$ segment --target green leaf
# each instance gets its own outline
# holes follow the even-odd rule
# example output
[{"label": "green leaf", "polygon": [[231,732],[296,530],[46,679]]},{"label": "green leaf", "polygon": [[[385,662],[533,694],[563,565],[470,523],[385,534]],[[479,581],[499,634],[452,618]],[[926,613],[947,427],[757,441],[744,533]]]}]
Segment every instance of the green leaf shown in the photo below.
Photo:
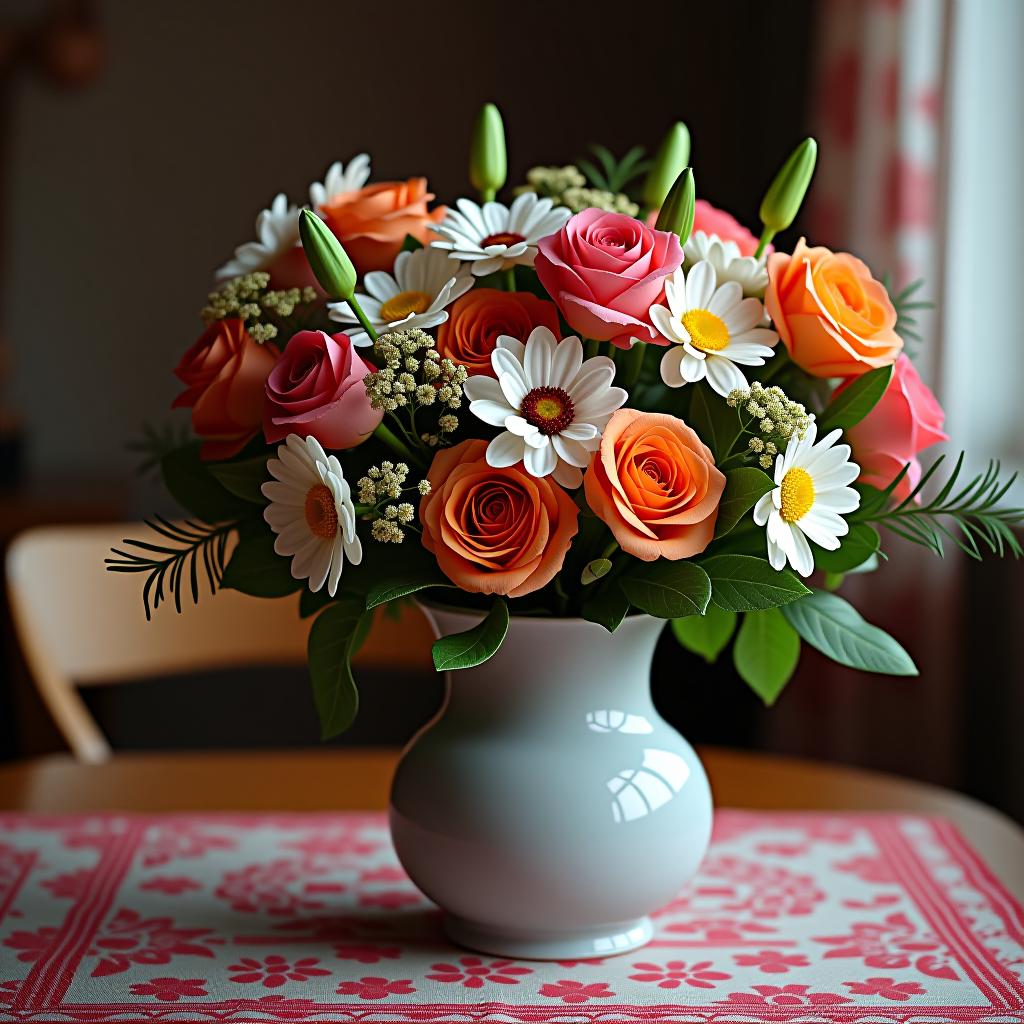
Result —
[{"label": "green leaf", "polygon": [[621,587],[630,603],[643,611],[660,618],[672,619],[704,613],[711,596],[711,584],[706,572],[694,562],[659,560],[642,564],[620,579]]},{"label": "green leaf", "polygon": [[584,619],[599,624],[611,633],[615,631],[629,612],[630,603],[618,583],[613,581],[584,603],[581,614]]},{"label": "green leaf", "polygon": [[407,234],[404,239],[400,251],[406,252],[415,251],[423,248],[423,243],[410,234]]},{"label": "green leaf", "polygon": [[221,584],[222,588],[233,589],[253,596],[269,598],[286,596],[306,587],[306,581],[293,578],[290,569],[290,560],[274,552],[274,535],[266,531],[246,535],[242,535],[227,565]]},{"label": "green leaf", "polygon": [[264,505],[268,502],[259,488],[271,478],[267,470],[267,458],[260,456],[236,462],[209,463],[209,472],[227,491],[245,501]]},{"label": "green leaf", "polygon": [[800,638],[779,609],[774,608],[745,614],[733,650],[734,664],[740,676],[763,701],[768,706],[773,704],[792,675],[798,663],[800,651]]},{"label": "green leaf", "polygon": [[366,606],[368,610],[431,587],[444,587],[451,588],[455,585],[434,566],[433,570],[427,569],[401,576],[386,579],[371,586],[366,597]]},{"label": "green leaf", "polygon": [[815,567],[830,573],[846,573],[860,566],[876,553],[880,545],[880,538],[878,532],[868,524],[854,524],[837,550],[829,551],[814,544],[813,549]]},{"label": "green leaf", "polygon": [[588,563],[584,568],[581,574],[581,583],[585,586],[592,584],[606,575],[612,569],[612,562],[607,558],[598,558]]},{"label": "green leaf", "polygon": [[314,700],[321,726],[321,738],[326,740],[346,730],[354,719],[358,709],[358,694],[351,670],[351,658],[357,645],[365,635],[371,615],[363,610],[360,601],[350,598],[330,604],[313,623],[308,640],[308,660]]},{"label": "green leaf", "polygon": [[482,621],[467,631],[440,638],[433,644],[432,653],[436,671],[449,671],[475,667],[485,662],[497,651],[504,639],[509,625],[509,615],[507,605],[503,599],[497,598]]},{"label": "green leaf", "polygon": [[671,624],[673,633],[680,644],[686,649],[705,658],[709,663],[713,663],[727,644],[735,629],[737,618],[736,612],[726,611],[711,602],[702,616],[694,615],[672,620]]},{"label": "green leaf", "polygon": [[210,472],[213,463],[200,460],[200,442],[192,442],[165,455],[161,460],[161,470],[165,486],[173,498],[187,510],[207,523],[212,524],[239,517],[239,500],[227,491]]},{"label": "green leaf", "polygon": [[893,367],[890,365],[872,370],[856,378],[838,394],[834,395],[818,421],[818,429],[817,434],[819,438],[835,428],[848,429],[862,421],[873,409],[884,393],[891,379]]},{"label": "green leaf", "polygon": [[701,565],[711,579],[713,602],[725,610],[738,611],[757,611],[772,608],[795,601],[811,592],[790,570],[776,570],[765,560],[756,556],[741,554],[722,554],[704,560]]},{"label": "green leaf", "polygon": [[866,622],[850,604],[837,595],[814,589],[810,595],[781,609],[787,620],[806,642],[840,664],[864,671],[903,676],[917,675],[917,669],[907,652],[891,637],[882,630]]},{"label": "green leaf", "polygon": [[726,472],[726,485],[719,506],[714,535],[716,539],[729,533],[762,496],[772,490],[774,486],[773,479],[757,467],[741,467]]},{"label": "green leaf", "polygon": [[730,452],[741,432],[741,426],[737,410],[729,406],[726,400],[710,389],[705,382],[691,385],[692,391],[689,424],[696,432],[702,441],[712,450],[717,463],[723,462]]}]

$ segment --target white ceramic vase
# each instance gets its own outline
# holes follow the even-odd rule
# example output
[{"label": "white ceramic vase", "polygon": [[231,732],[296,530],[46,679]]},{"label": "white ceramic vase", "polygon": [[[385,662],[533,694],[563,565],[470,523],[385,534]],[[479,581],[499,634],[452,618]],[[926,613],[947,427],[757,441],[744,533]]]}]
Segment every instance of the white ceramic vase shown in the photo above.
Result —
[{"label": "white ceramic vase", "polygon": [[[444,909],[447,934],[457,943],[485,952],[517,958],[583,959],[630,951],[651,939],[650,913],[671,900],[696,871],[709,843],[712,818],[711,794],[703,768],[691,746],[654,710],[648,677],[655,646],[665,622],[645,616],[626,618],[615,634],[582,619],[513,618],[502,648],[481,667],[449,673],[442,711],[411,741],[400,762],[392,788],[390,822],[394,844],[403,866],[422,891]],[[425,606],[438,637],[464,631],[479,622],[481,615]]]}]

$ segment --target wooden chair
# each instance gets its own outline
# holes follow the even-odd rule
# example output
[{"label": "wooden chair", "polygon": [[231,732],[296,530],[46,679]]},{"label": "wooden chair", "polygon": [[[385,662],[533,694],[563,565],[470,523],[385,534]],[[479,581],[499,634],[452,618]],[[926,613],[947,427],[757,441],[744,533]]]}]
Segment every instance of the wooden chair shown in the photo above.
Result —
[{"label": "wooden chair", "polygon": [[[147,528],[139,523],[37,527],[16,536],[9,548],[5,564],[12,620],[34,682],[75,757],[85,763],[99,763],[111,757],[111,747],[78,692],[78,687],[237,667],[300,664],[305,662],[309,620],[299,619],[296,596],[271,600],[248,597],[235,591],[201,592],[199,607],[183,597],[181,614],[161,606],[147,623],[142,604],[140,579],[105,571],[103,561],[112,546],[120,546],[124,538],[145,536]],[[426,621],[414,611],[395,621],[380,615],[358,659],[360,663],[418,668],[429,664],[430,636]]]}]

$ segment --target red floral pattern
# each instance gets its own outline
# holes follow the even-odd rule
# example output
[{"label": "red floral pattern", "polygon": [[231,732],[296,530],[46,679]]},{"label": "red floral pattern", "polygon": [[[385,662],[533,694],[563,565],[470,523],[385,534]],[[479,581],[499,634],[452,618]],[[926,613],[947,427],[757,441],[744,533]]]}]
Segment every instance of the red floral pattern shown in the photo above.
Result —
[{"label": "red floral pattern", "polygon": [[[0,857],[20,867],[9,874],[7,912],[0,922],[0,1023],[205,1020],[210,1024],[419,1021],[423,1024],[492,1019],[512,1024],[609,1024],[622,1020],[812,1024],[980,1024],[1024,1018],[1024,915],[950,827],[930,819],[719,812],[715,844],[697,879],[655,917],[654,942],[637,954],[535,964],[455,950],[444,940],[439,914],[400,871],[381,817],[333,815],[31,818],[0,814]],[[143,863],[168,856],[166,866]]]}]

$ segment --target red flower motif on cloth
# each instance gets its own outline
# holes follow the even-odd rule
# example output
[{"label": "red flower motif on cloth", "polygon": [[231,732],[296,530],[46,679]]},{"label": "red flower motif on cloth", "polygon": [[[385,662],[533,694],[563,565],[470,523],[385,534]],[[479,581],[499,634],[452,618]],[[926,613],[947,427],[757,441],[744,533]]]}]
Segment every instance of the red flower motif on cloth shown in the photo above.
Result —
[{"label": "red flower motif on cloth", "polygon": [[34,932],[26,931],[14,931],[2,944],[7,947],[20,950],[17,956],[18,961],[29,963],[33,962],[47,954],[60,935],[60,931],[56,927],[42,926]]},{"label": "red flower motif on cloth", "polygon": [[278,915],[292,914],[304,909],[315,909],[323,907],[323,902],[306,898],[292,890],[290,886],[308,883],[310,872],[323,873],[323,869],[318,869],[301,860],[277,859],[270,862],[251,864],[239,870],[227,872],[216,889],[215,896],[226,901],[232,909],[244,912]]},{"label": "red flower motif on cloth", "polygon": [[360,871],[359,883],[386,882],[404,882],[408,880],[408,876],[401,868],[386,865]]},{"label": "red flower motif on cloth", "polygon": [[514,961],[503,959],[486,962],[477,957],[463,957],[458,960],[457,964],[445,963],[436,963],[430,966],[435,973],[426,975],[427,979],[450,984],[459,984],[463,987],[473,989],[482,988],[485,983],[512,985],[519,984],[520,976],[532,974],[532,969],[515,965]]},{"label": "red flower motif on cloth", "polygon": [[615,994],[606,983],[587,983],[571,980],[561,980],[555,983],[547,983],[541,986],[538,994],[554,999],[559,999],[565,1003],[585,1003],[592,999],[613,997]]},{"label": "red flower motif on cloth", "polygon": [[343,960],[350,960],[360,963],[367,964],[376,963],[383,959],[398,959],[402,953],[399,947],[387,946],[381,946],[370,943],[338,943],[334,948],[336,957]]},{"label": "red flower motif on cloth", "polygon": [[144,919],[135,910],[121,909],[96,935],[86,955],[102,957],[91,973],[91,977],[101,977],[126,971],[132,964],[149,966],[169,963],[174,956],[183,955],[214,957],[213,950],[200,943],[221,941],[210,937],[211,929],[203,928],[188,929],[175,927],[171,918],[163,917]]},{"label": "red flower motif on cloth", "polygon": [[752,986],[753,992],[730,993],[726,1000],[720,1000],[719,1004],[741,1005],[753,1007],[816,1007],[850,1003],[851,999],[840,994],[825,992],[811,992],[808,985],[789,984],[784,986],[760,985]]},{"label": "red flower motif on cloth", "polygon": [[834,947],[824,954],[824,958],[862,958],[865,966],[886,969],[906,968],[912,966],[927,976],[957,981],[958,975],[944,956],[915,956],[915,954],[933,953],[941,948],[939,942],[930,935],[917,933],[917,927],[904,913],[894,913],[887,916],[883,923],[865,922],[852,924],[850,935],[823,937],[814,937],[813,941]]},{"label": "red flower motif on cloth", "polygon": [[842,983],[853,993],[858,995],[879,996],[889,1000],[907,1001],[912,995],[923,995],[927,993],[920,983],[914,981],[898,982],[890,977],[872,977],[860,982],[846,982]]},{"label": "red flower motif on cloth", "polygon": [[274,1015],[272,1019],[277,1020],[284,1020],[288,1019],[286,1015],[296,1015],[310,1012],[315,1005],[314,1001],[309,999],[290,997],[279,994],[269,994],[258,997],[255,1002],[259,1011],[267,1011]]},{"label": "red flower motif on cloth", "polygon": [[0,1007],[7,1007],[11,1006],[21,986],[23,979],[0,982]]},{"label": "red flower motif on cloth", "polygon": [[749,941],[753,937],[777,933],[777,929],[757,922],[730,918],[695,918],[688,920],[673,922],[664,928],[667,933],[688,935],[701,935],[704,944],[725,945]]},{"label": "red flower motif on cloth", "polygon": [[169,895],[179,895],[186,892],[201,889],[203,884],[189,877],[179,876],[155,876],[140,884],[139,888],[144,891],[152,891],[159,892]]},{"label": "red flower motif on cloth", "polygon": [[661,965],[649,962],[638,962],[633,965],[640,973],[630,975],[631,980],[647,983],[653,983],[663,989],[675,989],[684,984],[690,987],[704,989],[714,988],[716,982],[730,979],[732,975],[709,969],[713,966],[712,961],[701,961],[688,966],[684,961],[673,960]]},{"label": "red flower motif on cloth", "polygon": [[882,857],[859,856],[831,865],[835,870],[854,875],[862,881],[879,884],[897,884],[897,880],[890,865]]},{"label": "red flower motif on cloth", "polygon": [[416,991],[410,979],[393,980],[377,977],[364,977],[358,981],[350,981],[342,982],[336,990],[338,995],[353,995],[364,1000],[377,1000],[384,999],[391,995],[408,995]]},{"label": "red flower motif on cloth", "polygon": [[205,987],[207,983],[205,979],[179,979],[171,977],[158,977],[145,982],[135,983],[131,987],[132,994],[142,996],[152,996],[159,1001],[168,1002],[176,1002],[183,998],[195,998],[210,995]]},{"label": "red flower motif on cloth", "polygon": [[203,857],[210,850],[234,850],[238,842],[229,836],[204,831],[202,826],[187,822],[176,822],[158,828],[146,837],[140,849],[142,867],[154,867],[163,865],[175,859]]},{"label": "red flower motif on cloth", "polygon": [[302,958],[292,962],[279,955],[269,955],[261,961],[253,958],[241,958],[239,963],[231,965],[227,970],[238,973],[229,975],[229,980],[236,983],[247,984],[260,984],[267,988],[277,988],[289,981],[296,982],[305,982],[313,977],[330,975],[330,971],[316,966],[320,961],[315,958]]},{"label": "red flower motif on cloth", "polygon": [[368,856],[376,853],[385,846],[384,840],[368,839],[355,828],[331,832],[315,832],[299,840],[282,844],[283,849],[296,851],[310,856],[351,857],[356,858]]},{"label": "red flower motif on cloth", "polygon": [[363,907],[377,907],[390,910],[396,910],[423,902],[423,897],[416,891],[409,889],[361,893],[358,904]]},{"label": "red flower motif on cloth", "polygon": [[580,966],[599,966],[604,965],[605,961],[603,958],[587,959],[563,960],[553,961],[556,965],[567,968],[574,968]]},{"label": "red flower motif on cloth", "polygon": [[720,879],[730,884],[722,886],[699,885],[690,899],[696,901],[710,898],[720,900],[720,908],[727,911],[748,913],[757,918],[773,918],[781,916],[801,916],[810,914],[818,903],[825,899],[825,894],[816,884],[812,875],[794,873],[786,869],[727,855],[713,858],[702,867],[702,877],[712,879]]},{"label": "red flower motif on cloth", "polygon": [[94,874],[93,870],[89,868],[81,868],[74,871],[65,873],[43,881],[40,883],[42,887],[48,890],[54,898],[61,898],[78,899],[84,895]]},{"label": "red flower motif on cloth", "polygon": [[734,954],[733,958],[737,966],[750,967],[755,967],[763,973],[788,973],[791,968],[810,966],[810,960],[804,954],[786,954],[776,950],[764,950],[757,953],[747,954]]}]

